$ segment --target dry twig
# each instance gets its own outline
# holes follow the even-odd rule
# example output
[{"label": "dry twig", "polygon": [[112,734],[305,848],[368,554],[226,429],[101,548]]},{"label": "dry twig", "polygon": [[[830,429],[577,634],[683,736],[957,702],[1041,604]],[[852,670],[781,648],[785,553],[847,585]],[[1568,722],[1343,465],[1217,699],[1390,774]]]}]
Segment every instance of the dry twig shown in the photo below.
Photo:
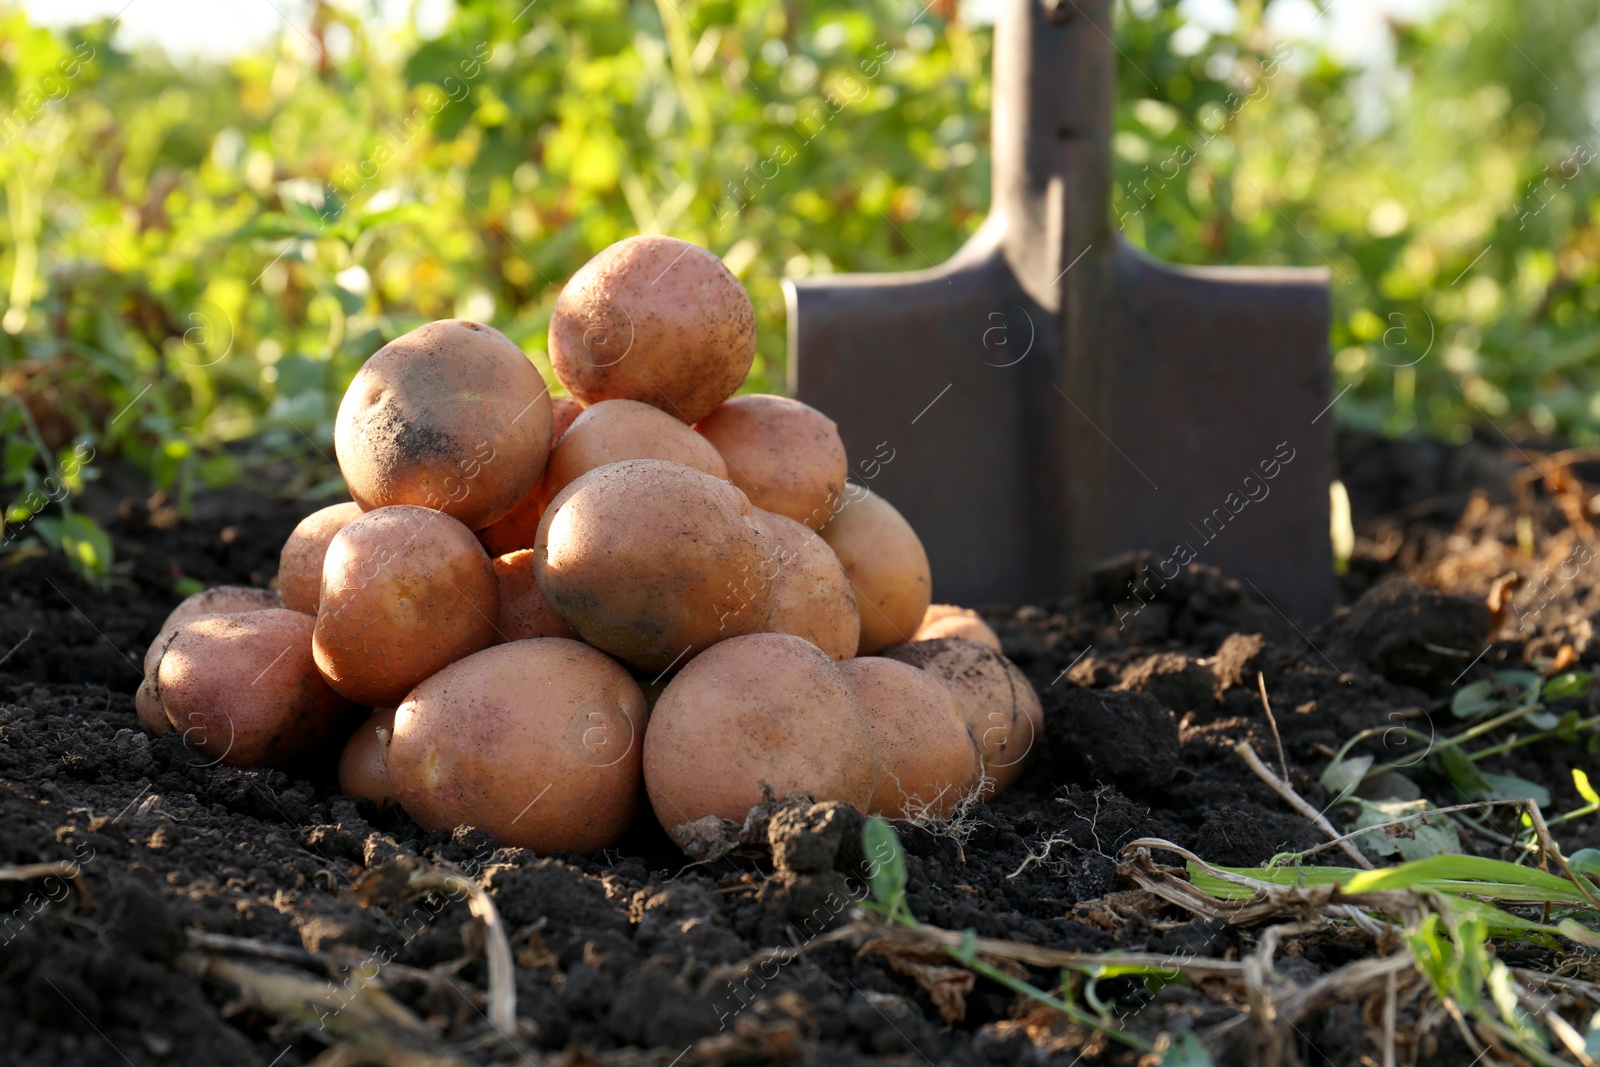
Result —
[{"label": "dry twig", "polygon": [[1363,869],[1374,869],[1374,865],[1348,840],[1340,840],[1342,836],[1325,817],[1299,795],[1290,785],[1267,768],[1247,741],[1242,741],[1234,747],[1254,773],[1330,839],[1339,842],[1340,849]]}]

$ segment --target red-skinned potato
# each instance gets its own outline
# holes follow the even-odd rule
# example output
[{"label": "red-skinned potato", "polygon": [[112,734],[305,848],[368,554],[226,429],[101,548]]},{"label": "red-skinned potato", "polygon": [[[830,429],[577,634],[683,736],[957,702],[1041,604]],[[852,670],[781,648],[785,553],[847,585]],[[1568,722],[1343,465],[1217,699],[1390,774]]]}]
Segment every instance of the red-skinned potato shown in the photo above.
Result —
[{"label": "red-skinned potato", "polygon": [[280,608],[194,618],[180,625],[166,646],[156,670],[156,694],[172,727],[182,732],[187,743],[218,761],[234,767],[274,766],[328,742],[345,727],[356,706],[332,690],[322,678],[311,658],[312,616]]},{"label": "red-skinned potato", "polygon": [[486,647],[494,638],[499,606],[498,584],[491,561],[470,530],[450,516],[427,508],[400,505],[373,510],[343,527],[327,549],[313,648],[317,666],[336,690],[353,700],[371,706],[394,706],[418,683],[454,661]]},{"label": "red-skinned potato", "polygon": [[1000,640],[992,628],[974,611],[956,606],[933,604],[927,609],[921,625],[912,636],[912,641],[921,641],[945,638],[960,638],[984,645],[998,652],[1003,652]]},{"label": "red-skinned potato", "polygon": [[162,623],[160,630],[165,631],[185,621],[205,615],[229,614],[286,607],[281,596],[273,591],[250,586],[223,585],[206,589],[187,597],[174,608]]},{"label": "red-skinned potato", "polygon": [[579,476],[604,465],[631,459],[658,459],[684,464],[721,479],[728,480],[728,468],[713,444],[674,417],[653,406],[638,401],[620,399],[597,402],[585,409],[555,446],[545,471],[542,490],[550,500]]},{"label": "red-skinned potato", "polygon": [[648,795],[659,822],[680,842],[692,833],[691,824],[712,817],[740,822],[761,798],[763,781],[780,797],[792,792],[807,792],[818,800],[838,800],[863,809],[871,798],[876,776],[876,761],[871,734],[859,701],[836,664],[812,644],[790,634],[754,634],[722,641],[688,663],[671,681],[655,705],[644,743],[644,775]]},{"label": "red-skinned potato", "polygon": [[347,524],[363,514],[361,507],[352,501],[323,508],[302,519],[292,532],[279,553],[278,591],[286,608],[313,615],[317,613],[325,554],[335,535]]},{"label": "red-skinned potato", "polygon": [[335,444],[338,461],[353,499],[365,510],[401,504],[441,509],[474,530],[486,527],[510,512],[539,481],[550,447],[552,416],[550,396],[540,373],[516,345],[494,328],[463,320],[443,320],[423,325],[385,345],[362,365],[342,400],[336,420]]},{"label": "red-skinned potato", "polygon": [[347,741],[341,754],[337,775],[340,792],[346,795],[366,798],[381,808],[393,800],[393,790],[388,777],[386,759],[396,714],[394,707],[374,709],[369,718],[359,726]]},{"label": "red-skinned potato", "polygon": [[421,826],[432,831],[468,824],[490,831],[507,844],[548,852],[593,852],[614,842],[632,819],[640,781],[640,741],[645,729],[645,700],[631,676],[615,661],[578,641],[550,638],[509,642],[460,660],[419,685],[398,708],[386,764],[395,797]]},{"label": "red-skinned potato", "polygon": [[534,552],[538,584],[547,601],[587,642],[638,669],[662,671],[720,640],[761,629],[776,589],[770,580],[740,592],[740,583],[759,575],[778,550],[773,536],[754,522],[747,498],[732,484],[679,463],[644,459],[614,463],[583,474],[554,499],[542,520]]},{"label": "red-skinned potato", "polygon": [[893,818],[948,817],[977,781],[980,763],[977,749],[949,687],[933,674],[885,657],[847,659],[838,666],[863,706],[878,757],[878,775],[868,811]]},{"label": "red-skinned potato", "polygon": [[884,650],[881,655],[930,672],[948,685],[979,748],[985,774],[995,781],[983,800],[1010,786],[1021,774],[1043,730],[1043,713],[1039,696],[1021,670],[1005,656],[988,647],[962,639],[950,638],[903,644]]},{"label": "red-skinned potato", "polygon": [[890,645],[908,641],[921,624],[931,600],[931,574],[925,550],[909,524],[885,499],[861,487],[850,485],[845,493],[843,504],[823,528],[820,534],[838,556],[854,589],[860,614],[861,635],[857,655],[871,655]]},{"label": "red-skinned potato", "polygon": [[799,401],[775,395],[753,394],[728,399],[699,423],[695,428],[721,452],[732,480],[749,497],[753,506],[789,517],[818,530],[844,492],[848,470],[847,457],[835,423],[819,411]]},{"label": "red-skinned potato", "polygon": [[217,614],[228,614],[285,607],[277,592],[246,586],[226,585],[211,588],[191,595],[177,605],[163,622],[156,638],[149,647],[144,658],[144,679],[136,692],[135,701],[137,720],[148,735],[158,736],[172,729],[156,693],[156,669],[167,644],[180,625],[192,619]]},{"label": "red-skinned potato", "polygon": [[[538,482],[510,512],[492,524],[477,532],[479,539],[491,556],[499,556],[518,551],[531,549],[536,538],[539,523],[546,505],[553,494],[546,492],[546,480],[542,475]],[[585,409],[582,402],[570,396],[554,396],[552,400],[552,452],[571,424]]]},{"label": "red-skinned potato", "polygon": [[498,640],[503,641],[545,637],[558,637],[577,639],[578,635],[571,625],[551,608],[538,588],[534,565],[535,553],[529,549],[495,558],[493,564],[499,587],[499,613],[496,626]]},{"label": "red-skinned potato", "polygon": [[814,643],[836,661],[854,656],[860,640],[860,618],[855,597],[838,557],[818,535],[789,517],[755,509],[756,520],[773,534],[779,547],[775,570],[776,591],[763,631],[793,634]]},{"label": "red-skinned potato", "polygon": [[552,430],[551,443],[552,449],[577,417],[585,410],[585,404],[580,400],[571,396],[552,396]]},{"label": "red-skinned potato", "polygon": [[631,399],[650,404],[691,425],[703,418],[740,386],[752,364],[756,341],[755,317],[748,293],[717,256],[705,249],[665,235],[640,235],[617,242],[596,255],[567,282],[557,300],[548,332],[552,369],[569,392],[589,404],[612,399]]}]

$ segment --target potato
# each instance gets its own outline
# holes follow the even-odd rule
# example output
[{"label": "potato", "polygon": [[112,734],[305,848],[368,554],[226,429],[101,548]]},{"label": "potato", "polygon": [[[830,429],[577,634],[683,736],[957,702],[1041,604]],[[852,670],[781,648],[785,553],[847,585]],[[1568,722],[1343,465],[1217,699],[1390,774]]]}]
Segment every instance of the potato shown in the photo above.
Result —
[{"label": "potato", "polygon": [[584,403],[576,398],[569,396],[552,396],[552,422],[551,445],[552,449],[577,417],[586,409]]},{"label": "potato", "polygon": [[550,450],[552,403],[540,373],[517,346],[497,330],[466,320],[443,320],[424,325],[386,344],[362,365],[340,403],[335,428],[336,455],[352,497],[365,510],[400,504],[438,508],[473,529],[485,528],[511,511],[537,483]]},{"label": "potato", "polygon": [[756,394],[735,397],[722,404],[695,427],[722,453],[734,484],[744,491],[755,507],[781,514],[817,529],[824,525],[843,494],[848,472],[847,457],[835,423],[819,411],[793,399],[773,395]]},{"label": "potato", "polygon": [[933,674],[885,657],[847,659],[838,666],[863,706],[878,757],[878,773],[868,811],[893,818],[948,817],[977,782],[980,762],[977,748],[949,687]]},{"label": "potato", "polygon": [[838,556],[853,587],[860,613],[861,637],[856,655],[871,655],[888,646],[909,640],[920,625],[931,600],[931,578],[928,560],[920,540],[905,519],[886,500],[854,484],[846,490],[843,505],[821,530],[821,535]]},{"label": "potato", "polygon": [[222,585],[203,590],[184,599],[169,613],[159,629],[163,632],[191,619],[206,615],[229,614],[285,607],[284,601],[277,592],[250,586]]},{"label": "potato", "polygon": [[339,791],[345,795],[366,798],[381,808],[393,800],[393,790],[389,780],[386,763],[387,751],[392,736],[396,710],[392,708],[378,708],[349,738],[342,752],[338,768]]},{"label": "potato", "polygon": [[331,740],[344,727],[356,706],[328,686],[312,663],[311,642],[315,619],[303,613],[276,608],[195,618],[180,624],[160,658],[156,673],[156,694],[172,727],[183,732],[184,741],[217,761],[236,767],[275,766]]},{"label": "potato", "polygon": [[898,645],[884,650],[881,655],[923,669],[943,680],[952,690],[965,721],[979,747],[984,773],[994,780],[993,790],[985,793],[985,799],[1006,788],[1019,777],[1043,730],[1043,712],[1039,697],[1021,670],[1003,655],[983,645],[961,639],[949,638]]},{"label": "potato", "polygon": [[678,463],[641,458],[607,465],[577,478],[554,499],[542,520],[535,548],[537,581],[549,604],[576,629],[585,641],[641,670],[662,671],[725,638],[760,630],[770,608],[776,586],[766,581],[740,595],[737,584],[758,575],[777,550],[774,536],[754,523],[747,498],[732,484]]},{"label": "potato", "polygon": [[1000,640],[992,628],[974,611],[952,605],[936,605],[929,605],[921,624],[912,636],[912,641],[921,641],[945,638],[960,638],[984,645],[998,652],[1003,652]]},{"label": "potato", "polygon": [[420,684],[398,708],[386,764],[394,793],[409,814],[425,829],[440,830],[467,823],[491,832],[505,843],[546,853],[560,851],[592,852],[612,844],[633,818],[639,787],[646,704],[637,684],[617,662],[580,642],[556,638],[512,641],[462,659]]},{"label": "potato", "polygon": [[144,679],[134,696],[138,724],[152,737],[167,733],[171,728],[156,692],[156,671],[160,658],[172,636],[183,623],[199,617],[284,607],[283,601],[277,592],[246,586],[226,585],[207,589],[186,598],[164,620],[156,638],[149,647],[144,658]]},{"label": "potato", "polygon": [[[496,557],[518,551],[531,549],[535,540],[539,523],[546,505],[553,494],[546,491],[543,476],[514,508],[503,517],[478,532],[479,539],[490,555]],[[559,396],[553,398],[552,450],[571,424],[585,409],[581,402],[571,397]]]},{"label": "potato", "polygon": [[580,475],[607,464],[632,459],[668,460],[690,466],[720,479],[728,480],[728,468],[713,444],[667,413],[639,401],[618,399],[598,402],[584,410],[553,450],[540,488],[550,500]]},{"label": "potato", "polygon": [[644,779],[653,810],[664,828],[681,842],[686,825],[712,815],[739,823],[761,798],[763,781],[780,797],[793,792],[807,792],[818,800],[838,800],[863,809],[871,799],[876,777],[876,755],[862,705],[836,664],[817,647],[791,634],[754,634],[725,640],[691,660],[669,684],[656,704],[644,742]]},{"label": "potato", "polygon": [[571,394],[590,404],[612,399],[632,399],[653,405],[691,425],[702,419],[740,387],[752,363],[756,341],[754,312],[748,293],[717,256],[707,250],[675,238],[643,234],[617,242],[595,256],[568,281],[557,299],[550,324],[549,348],[553,371]]},{"label": "potato", "polygon": [[398,505],[374,510],[346,525],[334,538],[325,557],[321,595],[313,645],[316,664],[333,688],[351,699],[370,706],[395,706],[415,685],[456,660],[486,647],[494,638],[499,606],[498,584],[491,561],[470,530],[449,515],[423,507]]},{"label": "potato", "polygon": [[492,561],[499,588],[499,611],[496,624],[497,640],[504,641],[544,637],[577,638],[577,633],[548,603],[538,588],[534,565],[535,553],[529,549],[501,556]]},{"label": "potato", "polygon": [[768,572],[776,570],[776,591],[763,631],[793,634],[812,642],[837,661],[853,656],[859,643],[860,619],[855,597],[838,557],[819,536],[792,518],[758,509],[754,512],[757,522],[773,534],[780,548],[773,567],[769,563]]},{"label": "potato", "polygon": [[292,532],[280,552],[278,590],[286,608],[313,615],[317,613],[322,577],[323,562],[328,546],[341,528],[364,513],[358,504],[347,502],[323,508],[302,519]]}]

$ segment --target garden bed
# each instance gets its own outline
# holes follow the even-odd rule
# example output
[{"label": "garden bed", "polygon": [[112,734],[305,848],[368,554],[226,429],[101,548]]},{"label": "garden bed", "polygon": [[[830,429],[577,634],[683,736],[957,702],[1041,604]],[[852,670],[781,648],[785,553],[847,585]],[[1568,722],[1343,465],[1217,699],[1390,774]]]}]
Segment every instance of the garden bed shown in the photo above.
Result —
[{"label": "garden bed", "polygon": [[[130,488],[100,483],[89,503],[115,536],[118,582],[92,589],[57,555],[0,559],[0,865],[76,861],[82,877],[0,882],[0,1023],[9,1062],[174,1064],[419,1063],[902,1063],[1133,1062],[1140,1054],[923,948],[870,939],[888,929],[852,907],[869,890],[849,813],[784,809],[762,836],[780,843],[778,866],[762,847],[691,863],[643,813],[620,845],[591,858],[504,849],[482,831],[424,834],[402,814],[338,795],[327,764],[264,772],[215,766],[172,734],[152,741],[135,727],[133,698],[143,653],[184,581],[267,583],[284,537],[313,506],[246,489],[201,495],[190,519]],[[1298,628],[1266,601],[1199,563],[1132,615],[1123,601],[1138,560],[1103,568],[1082,599],[984,613],[1043,698],[1047,727],[1019,784],[950,825],[901,825],[910,913],[925,925],[1072,954],[1117,950],[1235,963],[1258,949],[1263,926],[1203,918],[1138,886],[1129,841],[1160,837],[1220,866],[1255,866],[1328,839],[1246,762],[1242,742],[1318,811],[1335,798],[1318,781],[1341,744],[1371,729],[1364,751],[1440,806],[1462,799],[1424,740],[1457,730],[1449,700],[1462,686],[1507,668],[1584,669],[1600,590],[1589,552],[1585,456],[1569,454],[1534,471],[1520,450],[1345,437],[1339,450],[1360,536],[1342,590],[1355,609],[1322,626]],[[1252,1012],[1250,991],[1224,974],[1151,991],[1133,978],[1100,983],[1123,1027],[1147,1040],[1189,1029],[1207,1035],[1219,1063],[1252,1061],[1271,1033],[1237,1020]],[[1394,1012],[1420,1063],[1466,1064],[1474,1054],[1458,1028],[1405,1018],[1409,1002],[1351,988],[1298,1017],[1282,1046],[1309,1063],[1359,1063]],[[514,956],[517,1034],[497,1033],[485,936],[461,893],[415,892],[432,870],[460,868],[488,889]],[[1545,787],[1553,814],[1584,806],[1572,772],[1593,762],[1583,739],[1516,746],[1480,765]],[[1301,989],[1375,951],[1372,941],[1331,924],[1279,949],[1276,981]],[[1592,964],[1569,941],[1501,945],[1501,957],[1532,971],[1584,975]],[[1600,844],[1600,819],[1574,817],[1554,829],[1566,852]],[[1484,605],[1499,577],[1523,576],[1498,617]],[[1056,974],[1026,961],[1005,966],[1047,990]],[[1491,840],[1462,834],[1463,851],[1501,857]],[[1146,870],[1178,864],[1176,854],[1146,848]],[[1587,694],[1552,703],[1552,713],[1589,708]],[[1331,848],[1306,862],[1350,862]],[[1405,574],[1421,586],[1382,585]]]}]

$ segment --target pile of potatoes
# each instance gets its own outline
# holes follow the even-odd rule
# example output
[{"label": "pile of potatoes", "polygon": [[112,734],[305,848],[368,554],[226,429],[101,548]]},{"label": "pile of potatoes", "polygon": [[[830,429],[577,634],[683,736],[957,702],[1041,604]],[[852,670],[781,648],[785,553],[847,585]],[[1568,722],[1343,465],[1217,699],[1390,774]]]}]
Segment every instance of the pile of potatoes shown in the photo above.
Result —
[{"label": "pile of potatoes", "polygon": [[848,459],[834,422],[806,404],[770,394],[732,397],[750,369],[756,341],[751,299],[720,259],[705,249],[665,236],[621,240],[592,259],[561,291],[549,329],[551,366],[570,396],[553,398],[536,366],[504,334],[473,321],[433,321],[383,346],[358,371],[338,410],[334,443],[351,498],[302,520],[283,547],[276,591],[227,586],[192,596],[175,610],[147,654],[137,713],[149,733],[175,732],[218,763],[275,766],[341,744],[340,788],[380,804],[395,802],[428,830],[472,824],[524,848],[591,852],[613,843],[632,820],[642,784],[659,822],[680,841],[706,819],[742,820],[764,791],[801,792],[895,817],[946,817],[964,797],[992,795],[1017,777],[1043,722],[1038,696],[974,612],[931,603],[929,563],[916,533],[887,500],[847,481]]}]

